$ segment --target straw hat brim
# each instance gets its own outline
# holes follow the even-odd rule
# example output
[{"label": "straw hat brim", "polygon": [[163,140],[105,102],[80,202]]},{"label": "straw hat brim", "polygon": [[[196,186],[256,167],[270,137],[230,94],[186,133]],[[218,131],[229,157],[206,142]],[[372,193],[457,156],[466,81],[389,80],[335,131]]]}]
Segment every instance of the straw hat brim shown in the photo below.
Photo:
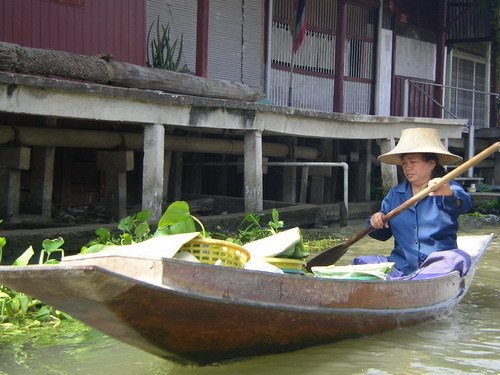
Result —
[{"label": "straw hat brim", "polygon": [[441,142],[437,130],[424,128],[411,128],[403,130],[400,140],[393,150],[379,156],[378,160],[387,164],[400,165],[402,161],[401,156],[405,154],[420,153],[435,154],[437,157],[440,165],[457,164],[461,163],[463,159],[459,156],[451,153],[447,150]]}]

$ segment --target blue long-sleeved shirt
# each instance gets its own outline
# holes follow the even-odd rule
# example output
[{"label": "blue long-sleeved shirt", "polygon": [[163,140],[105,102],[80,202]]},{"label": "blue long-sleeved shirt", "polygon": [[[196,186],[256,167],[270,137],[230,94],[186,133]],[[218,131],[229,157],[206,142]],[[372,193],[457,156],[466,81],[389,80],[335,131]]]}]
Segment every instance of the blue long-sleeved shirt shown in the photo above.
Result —
[{"label": "blue long-sleeved shirt", "polygon": [[[397,215],[389,221],[389,228],[384,228],[372,231],[369,235],[374,238],[384,241],[394,236],[394,248],[388,258],[390,262],[395,262],[395,267],[408,275],[416,270],[431,252],[458,248],[456,242],[458,226],[458,216],[469,211],[472,205],[470,195],[456,182],[450,180],[450,186],[454,194],[448,197],[440,196],[435,197],[427,196],[419,202]],[[392,188],[383,200],[381,206],[381,212],[386,214],[412,197],[412,191],[410,183],[406,181]]]}]

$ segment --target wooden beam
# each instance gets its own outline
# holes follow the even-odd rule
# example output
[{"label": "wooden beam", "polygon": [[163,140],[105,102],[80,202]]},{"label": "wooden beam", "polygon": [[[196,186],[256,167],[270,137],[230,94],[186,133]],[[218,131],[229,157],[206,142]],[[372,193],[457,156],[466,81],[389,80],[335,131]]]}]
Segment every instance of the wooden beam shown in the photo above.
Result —
[{"label": "wooden beam", "polygon": [[31,149],[26,147],[0,147],[0,218],[10,219],[14,218],[19,214],[20,204],[21,170],[28,170],[30,167],[30,161]]},{"label": "wooden beam", "polygon": [[[55,151],[55,147],[33,147],[31,150],[31,157],[30,190],[27,199],[27,203],[31,211],[35,214],[40,214],[45,219],[51,219],[54,169]],[[23,209],[26,209],[23,204]]]},{"label": "wooden beam", "polygon": [[[444,85],[444,73],[446,41],[446,31],[445,31],[447,12],[447,0],[440,0],[438,7],[438,21],[440,25],[440,31],[438,34],[438,39],[436,47],[436,72],[435,83],[438,85]],[[442,118],[443,90],[443,86],[434,86],[434,100],[436,101],[433,105],[433,117],[438,118]]]},{"label": "wooden beam", "polygon": [[197,5],[197,24],[196,47],[196,75],[202,77],[207,77],[208,71],[208,42],[209,20],[209,0],[198,0]]},{"label": "wooden beam", "polygon": [[333,108],[334,112],[342,113],[343,111],[344,64],[347,29],[347,0],[339,0],[337,7],[337,23],[335,53],[335,68]]},{"label": "wooden beam", "polygon": [[242,83],[198,77],[190,74],[140,66],[123,62],[107,61],[94,57],[59,51],[24,47],[14,44],[0,42],[0,71],[14,71],[18,73],[48,76],[54,76],[87,81],[124,87],[161,90],[172,93],[176,93],[206,97],[251,101],[261,100],[264,94]]},{"label": "wooden beam", "polygon": [[97,151],[97,169],[104,172],[105,176],[106,206],[108,219],[119,220],[127,216],[126,206],[127,193],[126,172],[134,169],[134,156],[133,151]]}]

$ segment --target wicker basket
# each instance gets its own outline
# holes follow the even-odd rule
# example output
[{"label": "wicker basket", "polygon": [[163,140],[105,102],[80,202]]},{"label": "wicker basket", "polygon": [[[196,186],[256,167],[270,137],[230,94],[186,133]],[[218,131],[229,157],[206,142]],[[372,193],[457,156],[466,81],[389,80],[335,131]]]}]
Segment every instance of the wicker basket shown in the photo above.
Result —
[{"label": "wicker basket", "polygon": [[182,246],[179,251],[187,251],[193,255],[202,263],[213,265],[219,260],[223,261],[223,265],[232,267],[243,268],[244,266],[250,258],[250,253],[242,247],[236,244],[227,241],[210,239],[195,238]]}]

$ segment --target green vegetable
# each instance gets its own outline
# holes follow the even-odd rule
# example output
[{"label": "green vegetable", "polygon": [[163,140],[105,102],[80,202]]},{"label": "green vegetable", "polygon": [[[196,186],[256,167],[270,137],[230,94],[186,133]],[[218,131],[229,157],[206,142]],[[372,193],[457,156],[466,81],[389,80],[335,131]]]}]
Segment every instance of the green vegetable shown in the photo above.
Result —
[{"label": "green vegetable", "polygon": [[177,201],[170,204],[158,222],[158,228],[154,236],[161,235],[167,235],[185,233],[194,232],[196,231],[195,222],[190,214],[188,202],[183,201]]},{"label": "green vegetable", "polygon": [[276,257],[274,256],[283,257],[293,257],[298,258],[307,256],[303,246],[302,238],[299,227],[296,227],[291,229],[242,245],[254,257]]},{"label": "green vegetable", "polygon": [[[51,240],[45,239],[42,243],[43,250],[42,250],[40,255],[39,264],[55,264],[59,262],[54,259],[50,259],[50,257],[53,253],[57,253],[57,252],[61,253],[61,257],[64,257],[64,251],[61,247],[64,242],[63,237],[59,237]],[[47,254],[47,258],[44,262],[44,254]]]},{"label": "green vegetable", "polygon": [[4,247],[6,243],[6,239],[4,237],[0,237],[0,265],[1,263],[1,262],[3,254],[3,247]]},{"label": "green vegetable", "polygon": [[13,265],[18,266],[26,266],[29,262],[31,258],[34,254],[34,251],[32,246],[30,246],[23,254],[14,261]]}]

